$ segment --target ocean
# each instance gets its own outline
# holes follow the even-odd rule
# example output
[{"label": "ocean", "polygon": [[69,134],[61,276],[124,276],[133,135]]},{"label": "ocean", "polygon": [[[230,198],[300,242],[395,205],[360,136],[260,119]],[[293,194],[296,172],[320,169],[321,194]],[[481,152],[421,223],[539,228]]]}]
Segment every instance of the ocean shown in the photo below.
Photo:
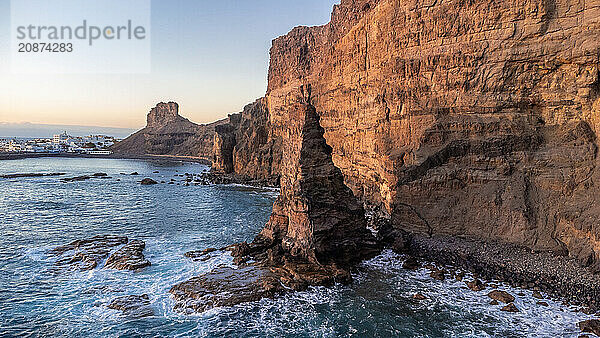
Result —
[{"label": "ocean", "polygon": [[[559,301],[547,300],[549,307],[537,305],[530,291],[499,287],[515,295],[519,313],[505,313],[487,297],[488,290],[474,293],[457,280],[438,281],[429,277],[427,270],[409,271],[401,268],[404,258],[388,250],[359,266],[354,274],[354,283],[348,286],[320,287],[228,308],[217,308],[201,314],[187,315],[175,312],[168,292],[171,286],[222,265],[233,266],[232,258],[226,253],[221,253],[204,262],[194,262],[183,256],[186,251],[225,246],[242,241],[251,241],[267,221],[278,191],[234,185],[183,186],[184,173],[197,174],[210,169],[203,165],[183,162],[72,158],[39,158],[0,161],[0,174],[65,172],[70,177],[105,172],[113,178],[64,183],[58,177],[0,179],[0,337],[339,337],[577,337],[580,333],[575,323],[590,317],[561,306]],[[125,272],[98,268],[87,272],[64,271],[59,273],[53,270],[54,258],[47,253],[50,249],[76,240],[104,234],[119,235],[146,241],[145,256],[153,265],[139,272]],[[117,296],[148,294],[155,316],[138,319],[125,317],[119,311],[107,309],[107,304]],[[168,182],[174,179],[177,184],[140,185],[138,181],[146,177]],[[412,298],[416,292],[428,298],[419,302]],[[137,171],[141,176],[130,176]]]}]

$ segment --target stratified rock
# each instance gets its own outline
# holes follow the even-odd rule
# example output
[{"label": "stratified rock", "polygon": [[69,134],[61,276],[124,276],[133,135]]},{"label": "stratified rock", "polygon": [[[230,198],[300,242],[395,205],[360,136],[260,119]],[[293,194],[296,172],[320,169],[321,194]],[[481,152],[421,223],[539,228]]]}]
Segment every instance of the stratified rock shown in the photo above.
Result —
[{"label": "stratified rock", "polygon": [[105,268],[121,270],[131,270],[133,271],[142,269],[151,265],[151,263],[144,257],[143,252],[145,248],[145,243],[140,240],[133,240],[112,254],[107,260],[104,267]]},{"label": "stratified rock", "polygon": [[145,178],[140,182],[142,186],[143,185],[153,185],[158,184],[158,182],[150,178]]},{"label": "stratified rock", "polygon": [[514,302],[515,298],[515,297],[505,291],[495,290],[488,293],[488,297],[506,304]]},{"label": "stratified rock", "polygon": [[510,303],[508,304],[502,308],[501,307],[501,311],[514,313],[519,312],[519,309],[512,303]]},{"label": "stratified rock", "polygon": [[172,294],[176,302],[175,309],[179,311],[190,312],[190,311],[203,312],[215,307],[230,306],[272,297],[283,290],[278,278],[267,269],[252,266],[236,269],[226,267],[218,268],[207,274],[193,278],[185,282],[173,286],[169,292]]},{"label": "stratified rock", "polygon": [[108,256],[111,250],[128,242],[127,237],[104,235],[106,236],[97,236],[87,239],[74,241],[67,245],[58,247],[48,252],[54,256],[58,256],[55,266],[67,268],[74,270],[91,270],[95,268],[99,262]]},{"label": "stratified rock", "polygon": [[112,309],[122,311],[125,316],[133,318],[141,318],[155,315],[154,314],[154,310],[151,306],[148,294],[143,295],[135,295],[125,296],[119,297],[111,301],[111,302],[108,306],[109,309]]},{"label": "stratified rock", "polygon": [[582,332],[588,333],[592,333],[598,336],[600,336],[600,320],[596,319],[593,319],[584,321],[578,323],[578,326]]}]

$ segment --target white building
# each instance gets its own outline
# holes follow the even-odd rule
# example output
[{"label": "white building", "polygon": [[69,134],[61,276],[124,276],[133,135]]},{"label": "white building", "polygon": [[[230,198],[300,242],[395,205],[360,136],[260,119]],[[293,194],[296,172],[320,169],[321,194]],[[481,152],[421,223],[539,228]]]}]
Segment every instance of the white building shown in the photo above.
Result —
[{"label": "white building", "polygon": [[53,136],[53,144],[58,145],[67,143],[67,141],[72,137],[68,135],[66,131],[64,133],[56,135]]}]

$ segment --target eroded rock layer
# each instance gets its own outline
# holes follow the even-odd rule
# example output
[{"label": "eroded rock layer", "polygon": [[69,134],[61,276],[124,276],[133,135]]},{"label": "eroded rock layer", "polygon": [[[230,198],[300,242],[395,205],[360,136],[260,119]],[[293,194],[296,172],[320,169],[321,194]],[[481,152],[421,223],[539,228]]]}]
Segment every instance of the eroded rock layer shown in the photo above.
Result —
[{"label": "eroded rock layer", "polygon": [[[311,104],[318,114],[327,144],[332,147],[333,164],[341,170],[345,182],[364,203],[390,220],[394,226],[414,233],[456,235],[482,240],[514,243],[531,249],[571,255],[587,266],[600,268],[600,198],[597,147],[600,106],[600,0],[581,1],[569,0],[436,1],[416,0],[343,0],[335,7],[330,24],[319,27],[299,27],[273,42],[267,96],[262,101],[268,116],[256,120],[268,122],[267,142],[243,143],[226,169],[265,175],[265,168],[280,168],[283,173],[288,152],[294,155],[294,149],[283,146],[283,156],[241,161],[253,156],[254,145],[271,144],[270,154],[282,153],[275,147],[301,134],[295,126],[301,116],[288,113],[295,108],[297,92],[304,86],[311,85]],[[297,210],[287,210],[281,216],[276,203],[274,217],[294,215]],[[295,187],[282,179],[282,193]],[[301,240],[303,236],[292,229],[287,236]]]}]

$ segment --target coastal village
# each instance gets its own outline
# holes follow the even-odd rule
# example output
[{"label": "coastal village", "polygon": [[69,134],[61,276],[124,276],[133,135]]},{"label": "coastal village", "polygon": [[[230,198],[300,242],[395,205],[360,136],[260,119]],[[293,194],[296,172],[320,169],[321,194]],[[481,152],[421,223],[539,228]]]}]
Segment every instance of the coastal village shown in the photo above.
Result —
[{"label": "coastal village", "polygon": [[103,135],[76,136],[72,136],[65,132],[55,135],[51,138],[27,139],[17,139],[13,138],[5,139],[0,139],[0,152],[11,153],[66,153],[83,154],[106,155],[112,154],[109,148],[118,141],[115,137]]}]

